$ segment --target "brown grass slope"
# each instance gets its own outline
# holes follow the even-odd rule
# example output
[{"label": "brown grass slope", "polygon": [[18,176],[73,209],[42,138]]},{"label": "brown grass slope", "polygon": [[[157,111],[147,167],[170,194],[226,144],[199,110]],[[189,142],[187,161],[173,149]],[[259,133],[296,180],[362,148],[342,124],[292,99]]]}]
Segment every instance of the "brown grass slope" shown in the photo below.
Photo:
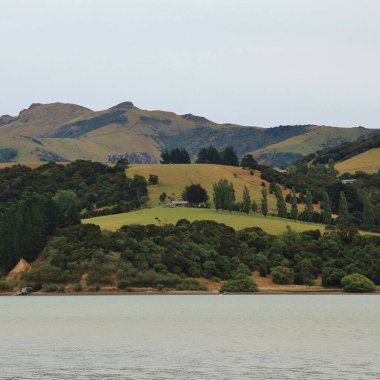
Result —
[{"label": "brown grass slope", "polygon": [[336,165],[337,170],[341,173],[354,173],[358,171],[363,171],[371,174],[377,172],[380,168],[380,148],[374,148],[338,163]]},{"label": "brown grass slope", "polygon": [[[155,159],[159,159],[160,153],[164,147],[185,146],[194,157],[201,147],[212,144],[219,149],[232,144],[240,155],[271,146],[277,148],[276,144],[284,144],[284,150],[307,153],[330,143],[337,143],[347,139],[356,139],[359,135],[352,129],[346,130],[338,128],[310,126],[283,126],[272,128],[251,127],[232,124],[218,124],[199,116],[189,114],[183,115],[157,110],[150,111],[137,108],[130,102],[125,102],[105,110],[95,111],[72,104],[55,103],[49,104],[33,104],[26,110],[21,111],[19,115],[14,117],[6,115],[0,117],[0,150],[6,148],[16,149],[18,154],[14,161],[21,162],[57,161],[81,159],[90,159],[107,163],[109,156],[117,156],[133,152],[145,152]],[[318,144],[314,146],[315,136],[319,136]],[[363,128],[360,137],[368,131]],[[308,140],[307,149],[303,148]]]},{"label": "brown grass slope", "polygon": [[320,126],[312,125],[306,133],[288,138],[284,140],[255,151],[252,153],[256,158],[266,153],[288,153],[298,153],[303,155],[307,155],[316,151],[338,145],[344,142],[360,140],[372,134],[375,130],[371,130],[364,128],[339,128],[327,126]]}]

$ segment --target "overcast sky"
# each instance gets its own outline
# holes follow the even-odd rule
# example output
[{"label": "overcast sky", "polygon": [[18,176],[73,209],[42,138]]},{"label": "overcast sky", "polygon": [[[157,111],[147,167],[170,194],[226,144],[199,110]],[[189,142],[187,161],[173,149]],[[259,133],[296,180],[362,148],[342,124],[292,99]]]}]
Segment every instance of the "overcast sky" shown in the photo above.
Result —
[{"label": "overcast sky", "polygon": [[312,123],[350,127],[360,125],[373,128],[380,127],[380,0],[228,0],[48,0],[0,0],[0,114],[14,115],[34,102],[46,103],[57,101],[75,103],[97,110],[106,108],[127,100],[144,109],[157,109],[201,115],[218,122],[230,122],[268,127],[283,124],[299,124]]}]

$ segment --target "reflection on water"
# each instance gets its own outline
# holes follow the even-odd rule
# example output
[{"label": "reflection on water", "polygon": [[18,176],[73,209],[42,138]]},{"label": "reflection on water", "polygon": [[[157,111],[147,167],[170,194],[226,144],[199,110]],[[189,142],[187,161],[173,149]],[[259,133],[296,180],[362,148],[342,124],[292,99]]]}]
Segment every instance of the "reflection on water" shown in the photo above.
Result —
[{"label": "reflection on water", "polygon": [[251,296],[92,296],[0,297],[0,379],[315,379],[380,379],[380,297],[375,295],[255,295]]}]

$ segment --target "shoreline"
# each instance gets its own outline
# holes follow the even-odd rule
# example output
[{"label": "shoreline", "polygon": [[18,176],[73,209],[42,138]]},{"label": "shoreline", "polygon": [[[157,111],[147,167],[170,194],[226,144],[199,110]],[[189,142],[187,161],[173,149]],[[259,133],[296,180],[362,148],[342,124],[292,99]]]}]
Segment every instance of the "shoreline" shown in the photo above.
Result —
[{"label": "shoreline", "polygon": [[[341,290],[333,290],[329,289],[325,291],[314,291],[316,290],[308,291],[264,291],[252,292],[228,293],[220,294],[219,292],[211,291],[168,291],[164,292],[156,291],[146,291],[124,292],[101,291],[97,292],[55,292],[49,293],[37,292],[22,296],[22,297],[29,296],[35,297],[54,296],[147,296],[151,295],[158,296],[171,296],[175,295],[192,296],[190,295],[216,296],[220,295],[227,296],[235,295],[244,296],[278,295],[376,295],[380,295],[380,291],[378,291],[367,293],[355,293],[345,292]],[[0,293],[0,297],[21,296],[14,293]]]}]

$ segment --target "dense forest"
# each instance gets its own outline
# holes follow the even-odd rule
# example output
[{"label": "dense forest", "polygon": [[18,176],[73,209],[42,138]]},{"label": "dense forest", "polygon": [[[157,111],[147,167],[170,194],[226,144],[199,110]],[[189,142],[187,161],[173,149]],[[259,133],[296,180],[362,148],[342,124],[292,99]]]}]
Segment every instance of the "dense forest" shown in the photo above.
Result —
[{"label": "dense forest", "polygon": [[[358,172],[352,175],[345,173],[340,176],[334,166],[334,162],[331,159],[327,165],[316,163],[317,164],[307,163],[302,161],[290,167],[286,173],[281,173],[268,166],[259,165],[255,168],[261,171],[261,177],[270,183],[272,191],[274,192],[277,184],[286,189],[292,189],[298,194],[297,199],[297,203],[307,203],[308,195],[311,199],[313,204],[319,204],[323,207],[327,195],[332,214],[339,214],[341,197],[343,193],[347,203],[349,223],[357,226],[361,228],[365,228],[366,211],[374,215],[370,230],[375,231],[380,231],[380,172],[369,174],[362,172]],[[316,222],[323,222],[322,213],[313,213],[312,220]],[[291,202],[291,195],[288,195],[286,201]]]},{"label": "dense forest", "polygon": [[376,284],[380,284],[380,236],[360,236],[355,229],[330,227],[323,236],[318,230],[300,233],[289,230],[277,237],[266,234],[259,228],[247,228],[240,231],[212,221],[196,221],[192,223],[186,220],[179,220],[176,225],[136,225],[124,226],[117,232],[101,231],[99,227],[94,225],[83,225],[71,226],[57,231],[33,266],[33,270],[24,274],[24,283],[38,289],[42,287],[56,289],[68,283],[80,284],[84,275],[90,287],[103,286],[117,286],[123,289],[131,287],[148,287],[160,289],[199,290],[205,289],[204,285],[195,279],[202,277],[215,281],[232,280],[238,284],[245,281],[251,281],[249,277],[252,271],[259,271],[261,276],[272,275],[273,281],[282,284],[301,284],[312,285],[319,275],[324,286],[340,287],[342,279],[348,275],[357,274],[363,275]]},{"label": "dense forest", "polygon": [[0,271],[8,271],[22,258],[32,262],[44,247],[49,236],[58,228],[80,223],[81,217],[92,215],[102,215],[133,210],[146,203],[148,197],[146,180],[140,176],[135,176],[131,179],[126,177],[125,170],[127,163],[122,160],[112,167],[88,161],[76,161],[65,166],[52,163],[47,164],[34,169],[19,165],[0,170]]},{"label": "dense forest", "polygon": [[147,182],[143,177],[137,175],[131,179],[126,176],[125,171],[128,164],[126,160],[120,160],[116,165],[111,166],[89,161],[78,160],[66,165],[58,164],[52,162],[38,167],[34,169],[21,165],[0,169],[0,212],[9,207],[12,203],[29,197],[34,194],[44,195],[48,198],[53,197],[58,190],[72,190],[78,198],[78,211],[87,216],[103,215],[133,210],[146,203],[148,199]]}]

